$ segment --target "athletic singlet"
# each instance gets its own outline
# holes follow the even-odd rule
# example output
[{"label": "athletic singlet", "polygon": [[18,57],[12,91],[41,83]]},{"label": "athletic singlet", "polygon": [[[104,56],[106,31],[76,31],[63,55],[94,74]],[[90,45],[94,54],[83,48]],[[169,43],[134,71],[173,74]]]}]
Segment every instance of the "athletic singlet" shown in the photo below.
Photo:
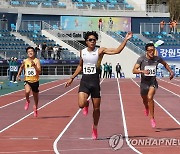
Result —
[{"label": "athletic singlet", "polygon": [[[24,60],[25,68],[25,79],[23,80],[33,83],[39,81],[39,75],[37,71],[36,71],[34,67],[31,66],[31,62],[28,58]],[[36,65],[37,63],[38,59],[36,58],[33,60]]]},{"label": "athletic singlet", "polygon": [[149,74],[148,75],[144,74],[141,74],[141,82],[150,82],[156,80],[156,73],[157,65],[163,61],[161,57],[156,56],[155,55],[153,59],[148,59],[145,55],[140,57],[139,57],[137,61],[137,64],[141,65],[140,66],[140,70],[148,70],[149,72]]},{"label": "athletic singlet", "polygon": [[91,79],[89,80],[98,79],[99,81],[99,76],[100,66],[102,58],[99,58],[99,56],[98,49],[100,49],[96,47],[94,50],[89,52],[87,49],[88,48],[83,49],[81,53],[81,55],[83,62],[83,73],[82,80],[87,80]]}]

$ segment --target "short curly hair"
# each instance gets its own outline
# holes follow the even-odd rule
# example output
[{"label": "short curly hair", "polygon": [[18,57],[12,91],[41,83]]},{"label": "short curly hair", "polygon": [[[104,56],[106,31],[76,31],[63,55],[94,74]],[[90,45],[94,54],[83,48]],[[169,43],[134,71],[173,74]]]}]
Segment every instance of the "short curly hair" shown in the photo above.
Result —
[{"label": "short curly hair", "polygon": [[151,46],[154,47],[154,44],[152,43],[147,43],[145,46],[145,50],[147,50],[147,48]]},{"label": "short curly hair", "polygon": [[26,54],[28,50],[31,49],[35,52],[35,49],[32,47],[30,46],[26,48]]},{"label": "short curly hair", "polygon": [[84,37],[85,41],[87,40],[90,35],[96,36],[95,37],[97,41],[98,39],[98,35],[96,31],[90,31],[92,32],[89,31],[87,32],[86,32]]}]

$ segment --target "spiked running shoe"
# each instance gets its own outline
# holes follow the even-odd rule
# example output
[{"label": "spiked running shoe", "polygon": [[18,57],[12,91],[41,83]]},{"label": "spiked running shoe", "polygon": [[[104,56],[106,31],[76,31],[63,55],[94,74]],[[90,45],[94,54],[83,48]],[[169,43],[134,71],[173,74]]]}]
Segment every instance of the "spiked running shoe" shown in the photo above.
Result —
[{"label": "spiked running shoe", "polygon": [[154,119],[151,119],[151,124],[152,128],[155,128],[156,127],[156,123]]},{"label": "spiked running shoe", "polygon": [[82,109],[83,111],[83,115],[87,116],[88,112],[89,102],[89,100],[87,100],[88,106],[87,106]]},{"label": "spiked running shoe", "polygon": [[97,129],[95,129],[92,125],[92,139],[96,140],[98,135],[97,133]]},{"label": "spiked running shoe", "polygon": [[28,101],[26,101],[24,108],[26,110],[28,110],[30,102]]},{"label": "spiked running shoe", "polygon": [[35,105],[33,108],[34,108],[34,117],[37,117],[38,115],[37,109]]}]

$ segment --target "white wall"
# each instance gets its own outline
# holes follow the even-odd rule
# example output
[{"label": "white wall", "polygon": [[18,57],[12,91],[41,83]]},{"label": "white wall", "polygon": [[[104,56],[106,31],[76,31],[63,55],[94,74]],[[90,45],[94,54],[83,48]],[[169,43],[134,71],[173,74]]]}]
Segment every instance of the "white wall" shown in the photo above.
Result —
[{"label": "white wall", "polygon": [[[125,74],[125,77],[128,78],[135,77],[135,76],[132,72],[133,67],[137,60],[139,56],[140,55],[138,55],[129,49],[130,48],[125,47],[121,53],[120,54],[112,55],[104,55],[104,57],[101,64],[103,64],[107,62],[108,64],[111,63],[112,65],[112,73],[115,73],[115,77],[116,76],[116,72],[115,67],[118,62],[120,64],[122,68],[122,72],[126,73]],[[101,41],[100,46],[102,47],[113,48],[117,48],[120,44],[120,43],[111,37],[102,32],[101,33]]]},{"label": "white wall", "polygon": [[129,3],[128,4],[132,5],[135,9],[135,10],[139,10],[144,11],[146,10],[146,0],[125,0]]}]

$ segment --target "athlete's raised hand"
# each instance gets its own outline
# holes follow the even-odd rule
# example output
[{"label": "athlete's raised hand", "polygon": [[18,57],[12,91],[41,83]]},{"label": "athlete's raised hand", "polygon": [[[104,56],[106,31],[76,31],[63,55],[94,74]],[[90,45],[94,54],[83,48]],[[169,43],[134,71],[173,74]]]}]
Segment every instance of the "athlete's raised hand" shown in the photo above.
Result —
[{"label": "athlete's raised hand", "polygon": [[126,40],[130,40],[128,39],[132,38],[133,34],[132,32],[128,32],[125,37]]},{"label": "athlete's raised hand", "polygon": [[71,79],[67,80],[66,84],[65,82],[65,87],[66,87],[70,86],[73,81],[73,78],[69,78]]}]

